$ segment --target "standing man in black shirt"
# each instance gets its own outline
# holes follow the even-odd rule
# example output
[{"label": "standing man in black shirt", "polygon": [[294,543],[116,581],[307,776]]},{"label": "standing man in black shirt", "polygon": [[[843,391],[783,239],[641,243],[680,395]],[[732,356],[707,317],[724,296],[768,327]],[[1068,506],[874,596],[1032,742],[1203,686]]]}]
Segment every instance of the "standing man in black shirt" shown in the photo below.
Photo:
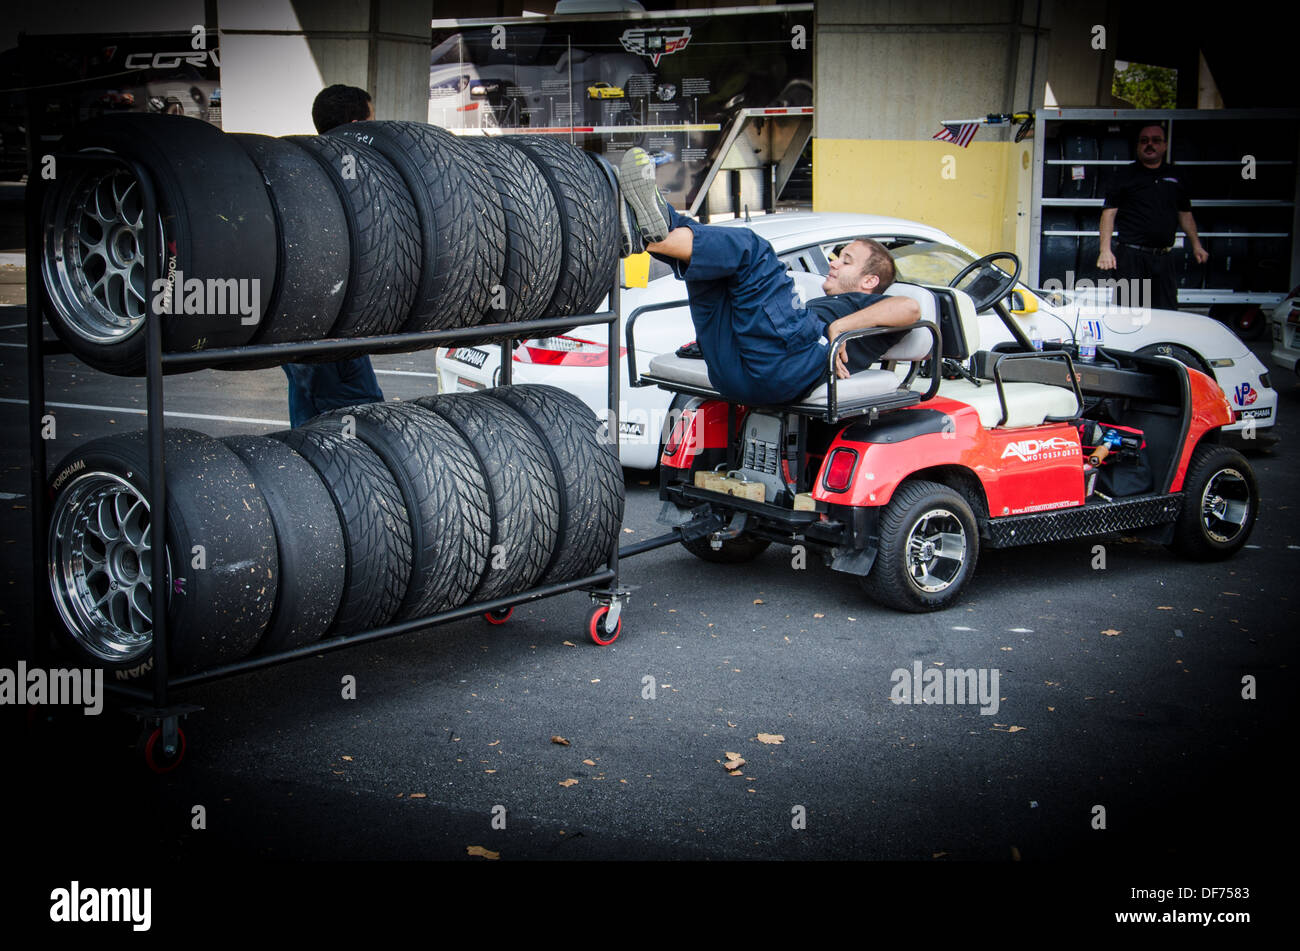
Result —
[{"label": "standing man in black shirt", "polygon": [[[1116,270],[1119,279],[1150,281],[1150,308],[1177,310],[1177,278],[1174,258],[1171,252],[1177,229],[1186,232],[1196,263],[1204,264],[1209,255],[1200,242],[1186,191],[1174,169],[1164,161],[1168,139],[1162,125],[1152,124],[1142,128],[1137,141],[1138,160],[1117,172],[1107,192],[1100,221],[1100,253],[1097,263],[1099,270]],[[1112,252],[1112,237],[1118,225],[1119,236]]]}]

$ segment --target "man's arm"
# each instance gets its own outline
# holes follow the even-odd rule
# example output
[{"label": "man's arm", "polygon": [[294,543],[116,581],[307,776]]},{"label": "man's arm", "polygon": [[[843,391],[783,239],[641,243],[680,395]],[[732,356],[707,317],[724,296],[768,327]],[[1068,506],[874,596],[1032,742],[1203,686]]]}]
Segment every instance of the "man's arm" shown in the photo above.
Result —
[{"label": "man's arm", "polygon": [[[891,296],[833,321],[827,326],[826,335],[831,346],[839,335],[850,331],[871,327],[892,327],[905,328],[920,320],[920,305],[909,297]],[[849,377],[845,352],[842,348],[837,357],[837,376],[845,378]]]},{"label": "man's arm", "polygon": [[1179,226],[1189,238],[1194,257],[1197,262],[1203,264],[1208,260],[1208,253],[1201,244],[1198,236],[1196,224],[1193,215],[1190,211],[1179,211],[1178,216]]},{"label": "man's arm", "polygon": [[1100,252],[1097,264],[1099,270],[1108,270],[1116,268],[1116,261],[1111,248],[1111,244],[1118,208],[1104,208],[1101,215],[1099,228],[1100,234]]}]

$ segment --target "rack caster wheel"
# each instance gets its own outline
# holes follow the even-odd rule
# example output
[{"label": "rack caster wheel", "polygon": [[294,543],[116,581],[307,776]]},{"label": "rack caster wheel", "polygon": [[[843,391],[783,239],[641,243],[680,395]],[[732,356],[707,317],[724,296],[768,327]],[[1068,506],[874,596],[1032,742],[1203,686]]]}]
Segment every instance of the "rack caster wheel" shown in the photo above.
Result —
[{"label": "rack caster wheel", "polygon": [[621,617],[618,618],[615,629],[611,632],[606,629],[606,618],[609,612],[609,607],[604,605],[593,608],[588,617],[586,628],[589,636],[594,643],[600,646],[607,646],[613,643],[619,636],[621,632]]},{"label": "rack caster wheel", "polygon": [[482,618],[488,623],[494,625],[503,625],[509,620],[513,613],[514,607],[509,607],[483,613]]},{"label": "rack caster wheel", "polygon": [[177,727],[178,744],[175,752],[169,756],[165,753],[161,727],[142,732],[138,743],[138,747],[148,768],[153,772],[160,775],[172,772],[180,766],[183,760],[187,746],[184,731]]}]

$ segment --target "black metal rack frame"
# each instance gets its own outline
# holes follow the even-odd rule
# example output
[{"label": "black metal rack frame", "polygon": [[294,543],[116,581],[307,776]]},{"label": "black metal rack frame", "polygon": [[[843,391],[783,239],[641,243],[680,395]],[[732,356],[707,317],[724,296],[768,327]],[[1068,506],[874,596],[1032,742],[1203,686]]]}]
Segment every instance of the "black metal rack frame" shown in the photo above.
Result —
[{"label": "black metal rack frame", "polygon": [[[163,353],[159,316],[151,305],[145,309],[146,407],[153,578],[167,579],[163,369],[200,365],[234,369],[250,362],[278,358],[282,363],[307,354],[405,352],[447,342],[501,337],[501,385],[510,385],[515,336],[601,323],[608,325],[608,412],[606,434],[617,452],[620,379],[618,325],[622,286],[616,267],[610,291],[610,308],[602,313],[483,325],[449,330],[273,344],[184,352]],[[491,612],[577,589],[587,590],[595,602],[609,606],[605,630],[615,629],[629,590],[619,583],[619,548],[615,544],[605,570],[580,578],[319,642],[286,652],[251,656],[229,664],[175,678],[168,677],[167,584],[152,587],[153,645],[152,689],[106,682],[106,689],[144,704],[126,711],[161,727],[164,755],[172,755],[178,747],[178,718],[202,708],[172,702],[170,688],[190,686],[320,653]],[[44,357],[71,352],[62,341],[45,339],[42,320],[48,303],[42,263],[45,237],[42,213],[48,186],[41,176],[30,176],[26,196],[28,407],[34,589],[33,626],[26,654],[42,663],[52,655],[48,561],[47,457],[41,433],[45,408]],[[134,160],[109,153],[55,153],[54,160],[59,171],[86,165],[118,165],[134,175],[141,186],[143,229],[145,287],[152,288],[160,270],[157,197],[149,172]],[[628,555],[649,549],[638,545]]]}]

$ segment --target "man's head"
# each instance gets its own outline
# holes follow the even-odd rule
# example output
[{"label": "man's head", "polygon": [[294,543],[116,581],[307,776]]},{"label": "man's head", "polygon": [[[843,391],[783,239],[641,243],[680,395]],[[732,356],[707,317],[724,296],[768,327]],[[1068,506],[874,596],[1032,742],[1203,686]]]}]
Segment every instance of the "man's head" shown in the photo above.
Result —
[{"label": "man's head", "polygon": [[828,295],[850,292],[882,293],[895,281],[895,267],[892,257],[884,246],[870,238],[859,236],[843,247],[837,257],[830,262],[830,272],[823,285],[823,291]]},{"label": "man's head", "polygon": [[318,133],[322,134],[338,126],[351,122],[373,119],[375,115],[370,95],[364,90],[357,87],[336,84],[325,88],[315,98],[312,108],[312,118]]},{"label": "man's head", "polygon": [[1156,168],[1163,162],[1167,149],[1167,137],[1162,124],[1152,124],[1143,127],[1139,133],[1137,140],[1137,154],[1139,162],[1148,168]]}]

